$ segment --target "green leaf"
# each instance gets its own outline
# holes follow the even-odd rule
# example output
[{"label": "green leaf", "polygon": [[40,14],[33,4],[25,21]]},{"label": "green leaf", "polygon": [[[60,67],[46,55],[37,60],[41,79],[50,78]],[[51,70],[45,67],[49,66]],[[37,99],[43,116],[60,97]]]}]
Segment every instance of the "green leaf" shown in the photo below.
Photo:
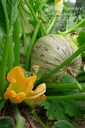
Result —
[{"label": "green leaf", "polygon": [[68,2],[64,2],[64,9],[65,13],[67,16],[68,18],[72,12],[70,4]]},{"label": "green leaf", "polygon": [[[20,32],[23,33],[23,28],[26,34],[33,32],[34,28],[34,26],[30,23],[32,16],[32,14],[31,16],[28,10],[28,8],[25,8],[25,4],[23,2],[19,4],[19,17],[18,17],[20,25]],[[29,19],[29,17],[30,17],[30,18]]]},{"label": "green leaf", "polygon": [[0,112],[2,110],[5,104],[5,103],[2,99],[0,102]]},{"label": "green leaf", "polygon": [[0,118],[0,128],[14,128],[14,124],[12,118],[6,117],[8,118]]},{"label": "green leaf", "polygon": [[6,4],[5,0],[0,0],[0,26],[2,30],[6,33],[7,33],[7,18],[9,18],[5,16],[7,16],[6,8]]},{"label": "green leaf", "polygon": [[18,0],[6,0],[6,4],[7,10],[9,21],[9,26],[11,27],[14,23],[15,22],[18,15],[18,7],[17,9],[18,4]]},{"label": "green leaf", "polygon": [[80,31],[78,37],[77,36],[78,45],[81,46],[84,42],[85,44],[85,32],[84,31]]},{"label": "green leaf", "polygon": [[65,114],[69,116],[70,117],[76,117],[76,119],[84,119],[84,117],[83,110],[82,112],[78,104],[74,101],[61,101],[61,103],[63,106],[65,110]]},{"label": "green leaf", "polygon": [[60,120],[58,119],[64,120],[62,119],[68,120],[68,116],[65,114],[64,109],[61,103],[57,101],[44,101],[39,103],[44,106],[44,108],[48,111],[46,112],[48,119],[53,120]]},{"label": "green leaf", "polygon": [[5,33],[8,34],[11,26],[11,24],[12,26],[15,21],[18,14],[18,9],[17,8],[18,4],[18,0],[0,0],[0,26]]},{"label": "green leaf", "polygon": [[54,123],[54,128],[75,128],[72,124],[65,120],[58,120],[58,121]]},{"label": "green leaf", "polygon": [[73,21],[75,21],[75,16],[71,13],[68,19],[68,21],[67,26],[68,30],[74,26],[75,25],[77,24]]},{"label": "green leaf", "polygon": [[40,104],[42,107],[43,105],[46,110],[46,114],[48,118],[48,119],[53,120],[65,120],[69,121],[70,119],[70,117],[74,117],[79,120],[80,119],[84,119],[84,111],[82,111],[80,107],[76,102],[77,101],[49,101],[45,100],[47,101],[40,101]]},{"label": "green leaf", "polygon": [[[85,27],[85,19],[84,18],[80,20],[78,20],[78,22],[76,23],[77,25],[78,23],[82,22],[80,25],[78,26],[79,28],[84,28]],[[81,16],[80,16],[81,17]],[[83,22],[82,22],[83,21]]]},{"label": "green leaf", "polygon": [[65,74],[61,79],[61,83],[72,83],[76,82],[76,79],[73,77],[71,77],[73,76],[67,73],[65,73]]}]

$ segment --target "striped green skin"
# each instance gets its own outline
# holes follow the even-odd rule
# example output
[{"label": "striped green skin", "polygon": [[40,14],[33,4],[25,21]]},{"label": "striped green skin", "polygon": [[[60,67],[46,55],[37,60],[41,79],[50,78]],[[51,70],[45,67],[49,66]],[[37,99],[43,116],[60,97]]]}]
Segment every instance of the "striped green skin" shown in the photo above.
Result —
[{"label": "striped green skin", "polygon": [[[67,38],[61,35],[57,34],[51,34],[44,36],[38,39],[35,44],[32,52],[31,59],[31,66],[34,65],[42,66],[43,68],[43,74],[47,74],[50,71],[55,68],[63,62],[68,58],[78,49],[76,45],[71,41]],[[71,71],[77,75],[80,69],[82,60],[81,59],[81,55],[78,56],[70,63],[67,65],[71,67]],[[52,75],[48,80],[47,78],[47,82],[50,82],[57,83],[63,75],[64,75],[66,71],[66,67],[63,68],[56,73]]]}]

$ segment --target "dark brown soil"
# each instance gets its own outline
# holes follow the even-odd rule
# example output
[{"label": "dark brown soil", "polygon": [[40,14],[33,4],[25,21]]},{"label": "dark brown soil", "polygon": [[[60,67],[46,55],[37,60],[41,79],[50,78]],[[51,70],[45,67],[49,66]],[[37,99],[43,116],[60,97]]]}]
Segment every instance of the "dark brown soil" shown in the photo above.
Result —
[{"label": "dark brown soil", "polygon": [[85,121],[83,120],[79,121],[74,119],[74,122],[80,126],[80,128],[85,128]]}]

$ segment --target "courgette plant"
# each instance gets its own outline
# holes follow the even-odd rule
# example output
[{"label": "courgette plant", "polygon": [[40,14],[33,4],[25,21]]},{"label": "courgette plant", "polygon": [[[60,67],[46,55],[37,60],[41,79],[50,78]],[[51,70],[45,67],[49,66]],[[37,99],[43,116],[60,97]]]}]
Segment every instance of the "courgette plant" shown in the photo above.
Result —
[{"label": "courgette plant", "polygon": [[[80,107],[80,103],[83,104],[85,97],[85,66],[83,65],[81,69],[77,78],[74,78],[70,75],[68,73],[64,75],[59,84],[51,83],[43,83],[45,80],[61,69],[69,63],[81,53],[84,61],[85,57],[85,39],[84,37],[85,33],[83,29],[85,26],[85,17],[80,21],[70,28],[68,30],[68,22],[65,27],[66,29],[65,31],[57,30],[57,32],[55,28],[60,16],[63,12],[63,7],[67,6],[66,2],[62,0],[58,1],[46,0],[40,1],[42,0],[0,0],[0,54],[1,52],[0,59],[0,112],[9,102],[13,106],[14,114],[16,121],[15,128],[24,128],[26,118],[22,117],[18,107],[19,104],[24,105],[24,107],[30,111],[39,122],[43,128],[47,128],[47,127],[40,118],[37,114],[36,110],[32,106],[38,103],[40,105],[45,107],[47,118],[54,121],[54,128],[65,128],[66,126],[70,128],[74,128],[74,127],[78,128],[79,126],[72,121],[71,118],[74,117],[77,119],[84,119],[84,114],[85,110],[82,104]],[[36,41],[36,40],[44,35],[56,33],[63,35],[71,34],[73,32],[77,32],[77,40],[78,50],[71,56],[47,74],[42,77],[42,68],[38,71],[39,72],[32,77],[30,70],[30,66],[31,54]],[[14,127],[14,123],[11,117],[0,118],[0,127],[8,126],[10,128]],[[57,14],[58,8],[62,6],[61,10]],[[34,92],[39,88],[39,91]],[[34,84],[36,88],[34,91]],[[68,16],[67,19],[68,21]]]}]

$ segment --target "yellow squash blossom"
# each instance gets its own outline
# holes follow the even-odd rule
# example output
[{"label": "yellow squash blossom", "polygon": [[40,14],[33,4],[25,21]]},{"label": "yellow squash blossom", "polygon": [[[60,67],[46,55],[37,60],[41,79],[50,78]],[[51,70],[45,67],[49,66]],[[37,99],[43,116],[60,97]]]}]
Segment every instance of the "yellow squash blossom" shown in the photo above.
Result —
[{"label": "yellow squash blossom", "polygon": [[[36,82],[37,77],[36,75],[28,77],[26,77],[24,76],[25,70],[19,66],[14,67],[8,74],[7,77],[8,82],[10,83],[4,94],[4,98],[6,99],[10,99],[13,103],[21,103],[23,101],[27,101],[25,102],[29,105],[33,105],[37,103],[38,103],[38,102],[40,99],[45,100],[46,98],[43,93],[45,93],[46,89],[46,87],[44,83],[39,85],[35,90],[32,90],[34,86],[35,80]],[[33,100],[32,98],[33,96]]]}]

